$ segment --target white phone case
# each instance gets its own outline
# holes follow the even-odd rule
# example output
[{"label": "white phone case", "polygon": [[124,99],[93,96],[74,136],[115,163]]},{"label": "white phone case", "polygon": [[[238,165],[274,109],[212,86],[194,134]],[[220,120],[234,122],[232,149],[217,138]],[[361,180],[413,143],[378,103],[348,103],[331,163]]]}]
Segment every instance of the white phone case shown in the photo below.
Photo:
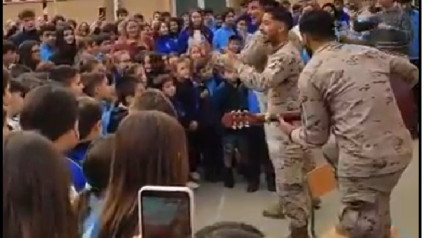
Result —
[{"label": "white phone case", "polygon": [[143,238],[143,220],[142,209],[142,204],[140,204],[142,193],[142,192],[146,191],[150,191],[177,192],[184,192],[188,194],[189,195],[190,213],[190,224],[192,233],[190,238],[194,238],[194,195],[192,190],[187,187],[169,186],[144,186],[139,190],[138,195],[138,207],[139,221],[139,225],[140,237]]}]

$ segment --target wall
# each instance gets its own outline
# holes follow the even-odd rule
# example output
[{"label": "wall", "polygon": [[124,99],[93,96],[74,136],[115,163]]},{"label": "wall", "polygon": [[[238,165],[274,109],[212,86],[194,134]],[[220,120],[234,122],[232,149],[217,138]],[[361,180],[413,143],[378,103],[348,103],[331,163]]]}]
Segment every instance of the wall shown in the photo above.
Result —
[{"label": "wall", "polygon": [[[59,1],[55,3],[51,2],[48,3],[48,9],[49,15],[60,14],[78,21],[92,21],[97,20],[98,8],[104,6],[104,0],[69,0],[65,1]],[[122,0],[123,6],[128,9],[130,13],[141,13],[146,16],[146,19],[150,19],[154,11],[158,10],[165,11],[171,11],[171,0]],[[3,25],[9,19],[16,19],[19,12],[24,9],[31,9],[35,11],[37,16],[42,16],[42,3],[41,2],[34,2],[3,4]]]}]

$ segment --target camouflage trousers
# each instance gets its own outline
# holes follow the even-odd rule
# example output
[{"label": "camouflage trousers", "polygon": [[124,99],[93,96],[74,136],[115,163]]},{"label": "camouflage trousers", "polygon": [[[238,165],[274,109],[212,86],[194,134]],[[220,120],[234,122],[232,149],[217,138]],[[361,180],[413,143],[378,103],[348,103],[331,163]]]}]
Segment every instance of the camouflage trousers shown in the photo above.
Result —
[{"label": "camouflage trousers", "polygon": [[[315,167],[311,163],[313,161],[311,152],[308,150],[304,150],[300,145],[292,143],[289,141],[287,136],[282,133],[276,124],[269,124],[265,126],[266,139],[268,146],[270,158],[274,167],[276,178],[276,189],[280,200],[284,207],[286,216],[290,219],[290,226],[297,228],[306,226],[308,223],[310,198],[308,196],[306,177],[306,172]],[[311,162],[307,165],[307,161]]]},{"label": "camouflage trousers", "polygon": [[342,206],[339,218],[339,222],[337,229],[341,233],[351,238],[391,238],[390,197],[393,189],[398,182],[402,172],[367,178],[338,178],[339,188],[342,198]]},{"label": "camouflage trousers", "polygon": [[[345,177],[337,176],[339,191],[342,197],[341,200],[342,204],[337,231],[343,235],[352,238],[390,238],[391,236],[390,196],[393,189],[398,182],[403,171],[390,174],[364,178]],[[322,150],[325,158],[337,171],[338,163],[338,147],[334,135],[331,135],[326,145],[322,146]]]}]

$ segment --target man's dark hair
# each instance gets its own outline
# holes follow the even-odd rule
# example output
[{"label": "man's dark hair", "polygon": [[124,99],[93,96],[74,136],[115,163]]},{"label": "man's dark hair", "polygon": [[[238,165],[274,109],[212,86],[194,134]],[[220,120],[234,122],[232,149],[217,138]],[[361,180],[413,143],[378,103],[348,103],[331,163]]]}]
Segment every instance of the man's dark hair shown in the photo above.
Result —
[{"label": "man's dark hair", "polygon": [[21,21],[22,20],[26,18],[35,18],[35,12],[33,10],[27,9],[22,10],[18,15],[18,17]]},{"label": "man's dark hair", "polygon": [[267,13],[271,15],[274,20],[285,23],[288,28],[288,30],[291,30],[293,26],[293,21],[292,14],[285,8],[281,6],[277,7],[268,7],[265,9],[265,13]]},{"label": "man's dark hair", "polygon": [[243,42],[243,38],[241,36],[237,35],[234,35],[230,36],[228,40],[229,42],[234,41],[236,41]]},{"label": "man's dark hair", "polygon": [[128,15],[129,13],[127,9],[123,8],[119,8],[118,10],[117,8],[116,15],[117,17],[121,15]]},{"label": "man's dark hair", "polygon": [[85,73],[81,75],[81,78],[84,86],[83,91],[85,94],[91,97],[94,97],[95,91],[96,86],[97,86],[102,83],[106,76],[102,73]]},{"label": "man's dark hair", "polygon": [[60,65],[50,70],[49,75],[49,79],[61,84],[64,86],[68,86],[72,83],[72,79],[79,73],[78,69],[75,68],[67,65]]},{"label": "man's dark hair", "polygon": [[327,12],[323,10],[315,10],[305,13],[301,18],[299,24],[299,28],[301,33],[309,34],[313,37],[319,40],[327,40],[334,39],[335,37],[334,25],[334,21],[331,15]]},{"label": "man's dark hair", "polygon": [[15,44],[12,42],[8,40],[3,40],[3,55],[6,54],[11,51],[13,52],[17,52],[17,48]]},{"label": "man's dark hair", "polygon": [[248,0],[247,4],[248,3],[256,1],[258,1],[261,6],[264,7],[279,7],[279,3],[275,0]]},{"label": "man's dark hair", "polygon": [[72,92],[65,88],[52,85],[46,85],[34,89],[27,94],[24,100],[24,103],[22,111],[20,115],[20,124],[23,130],[36,130],[54,142],[56,140],[69,131],[74,129],[78,114],[78,106],[76,98]]},{"label": "man's dark hair", "polygon": [[48,24],[44,24],[40,27],[39,34],[40,36],[44,36],[42,35],[46,32],[54,32],[56,35],[56,26],[52,23],[46,23]]},{"label": "man's dark hair", "polygon": [[100,102],[90,97],[82,97],[78,99],[78,127],[80,138],[80,139],[84,140],[90,133],[95,125],[101,120],[102,116],[102,108]]},{"label": "man's dark hair", "polygon": [[22,82],[16,79],[12,79],[10,82],[10,93],[20,93],[22,97],[26,97],[24,96],[29,92],[29,88],[25,86]]}]

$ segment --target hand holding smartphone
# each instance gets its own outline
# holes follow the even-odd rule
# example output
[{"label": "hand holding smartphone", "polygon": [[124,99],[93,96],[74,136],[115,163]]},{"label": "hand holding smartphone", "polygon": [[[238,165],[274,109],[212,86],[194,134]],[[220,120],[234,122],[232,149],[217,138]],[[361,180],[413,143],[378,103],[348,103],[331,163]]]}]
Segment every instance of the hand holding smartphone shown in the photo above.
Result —
[{"label": "hand holding smartphone", "polygon": [[194,199],[193,193],[188,187],[174,187],[152,186],[145,186],[140,189],[138,199],[140,232],[141,238],[193,238],[193,227]]}]

